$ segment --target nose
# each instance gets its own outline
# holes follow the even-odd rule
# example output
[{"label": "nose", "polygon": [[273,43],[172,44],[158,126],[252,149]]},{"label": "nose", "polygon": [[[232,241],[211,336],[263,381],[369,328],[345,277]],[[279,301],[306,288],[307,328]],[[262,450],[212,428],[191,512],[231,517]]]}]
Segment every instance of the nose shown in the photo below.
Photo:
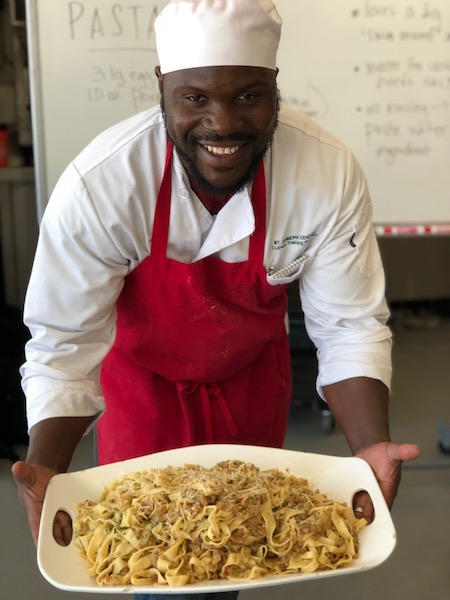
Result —
[{"label": "nose", "polygon": [[221,136],[226,136],[239,131],[242,130],[244,120],[242,116],[239,112],[239,108],[235,104],[220,102],[214,102],[209,107],[208,111],[203,120],[203,126],[209,131]]}]

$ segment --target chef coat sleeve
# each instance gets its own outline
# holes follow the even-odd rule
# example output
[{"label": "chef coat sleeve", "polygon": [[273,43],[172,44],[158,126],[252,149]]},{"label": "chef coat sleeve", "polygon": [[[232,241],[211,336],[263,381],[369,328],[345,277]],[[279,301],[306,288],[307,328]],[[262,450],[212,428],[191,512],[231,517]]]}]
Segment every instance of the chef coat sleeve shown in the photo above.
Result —
[{"label": "chef coat sleeve", "polygon": [[31,338],[26,346],[26,361],[21,369],[22,385],[26,396],[28,424],[29,429],[40,420],[62,416],[100,416],[105,408],[99,382],[100,363],[111,347],[115,336],[115,302],[123,286],[123,279],[129,268],[129,262],[124,257],[111,237],[111,233],[104,228],[80,176],[72,164],[65,172],[56,187],[42,220],[38,244],[24,308],[24,320],[31,333]]},{"label": "chef coat sleeve", "polygon": [[385,297],[385,277],[376,237],[372,225],[372,206],[365,178],[357,161],[348,153],[347,170],[340,208],[332,228],[312,259],[300,281],[300,294],[307,332],[318,349],[319,372],[316,386],[319,394],[324,399],[322,388],[327,385],[353,377],[363,376],[379,380],[389,387],[391,382],[391,333],[387,324],[389,312]]}]

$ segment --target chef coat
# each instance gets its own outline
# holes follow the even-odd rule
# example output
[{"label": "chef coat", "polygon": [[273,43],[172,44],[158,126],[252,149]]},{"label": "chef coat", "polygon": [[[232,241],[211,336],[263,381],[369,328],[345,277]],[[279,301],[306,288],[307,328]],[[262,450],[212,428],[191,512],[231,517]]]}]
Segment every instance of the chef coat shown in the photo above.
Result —
[{"label": "chef coat", "polygon": [[[32,336],[26,347],[26,363],[21,367],[29,427],[43,419],[61,416],[100,416],[106,407],[98,379],[102,361],[115,341],[116,304],[126,277],[149,255],[155,206],[164,168],[166,132],[159,106],[127,119],[101,134],[74,159],[58,181],[43,217],[37,249],[25,303],[24,318]],[[389,387],[391,374],[391,333],[386,324],[389,314],[384,295],[384,273],[371,221],[371,201],[361,168],[347,147],[302,113],[283,107],[272,144],[264,160],[267,196],[267,215],[264,266],[271,286],[298,281],[306,328],[318,351],[319,369],[317,388],[321,396],[323,386],[352,377],[363,376],[381,380]],[[172,166],[172,195],[167,257],[190,264],[210,255],[232,263],[246,260],[255,222],[249,186],[236,193],[215,217],[210,214],[191,189],[188,178],[175,151]]]}]

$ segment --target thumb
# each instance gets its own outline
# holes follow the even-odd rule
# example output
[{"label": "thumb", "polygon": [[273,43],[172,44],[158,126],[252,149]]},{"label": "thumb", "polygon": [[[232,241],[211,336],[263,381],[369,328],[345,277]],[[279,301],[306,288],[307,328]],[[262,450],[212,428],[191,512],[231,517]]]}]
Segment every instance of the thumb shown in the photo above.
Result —
[{"label": "thumb", "polygon": [[396,461],[407,461],[417,459],[420,455],[420,447],[416,444],[397,444],[390,447],[390,456],[391,460]]},{"label": "thumb", "polygon": [[33,485],[36,480],[36,475],[35,470],[32,465],[29,464],[24,461],[18,461],[13,464],[11,470],[12,474],[17,483],[28,487]]}]

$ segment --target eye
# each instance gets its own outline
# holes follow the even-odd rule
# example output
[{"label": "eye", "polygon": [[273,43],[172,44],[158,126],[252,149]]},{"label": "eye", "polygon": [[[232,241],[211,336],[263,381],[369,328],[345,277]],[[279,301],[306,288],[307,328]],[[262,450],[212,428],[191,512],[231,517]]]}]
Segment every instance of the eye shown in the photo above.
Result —
[{"label": "eye", "polygon": [[190,95],[185,95],[184,98],[190,102],[195,103],[197,103],[202,102],[206,100],[205,96],[204,96],[200,94],[188,94]]},{"label": "eye", "polygon": [[242,101],[247,102],[254,100],[256,97],[257,99],[257,94],[255,93],[250,92],[247,92],[240,94],[237,99],[238,101]]}]

